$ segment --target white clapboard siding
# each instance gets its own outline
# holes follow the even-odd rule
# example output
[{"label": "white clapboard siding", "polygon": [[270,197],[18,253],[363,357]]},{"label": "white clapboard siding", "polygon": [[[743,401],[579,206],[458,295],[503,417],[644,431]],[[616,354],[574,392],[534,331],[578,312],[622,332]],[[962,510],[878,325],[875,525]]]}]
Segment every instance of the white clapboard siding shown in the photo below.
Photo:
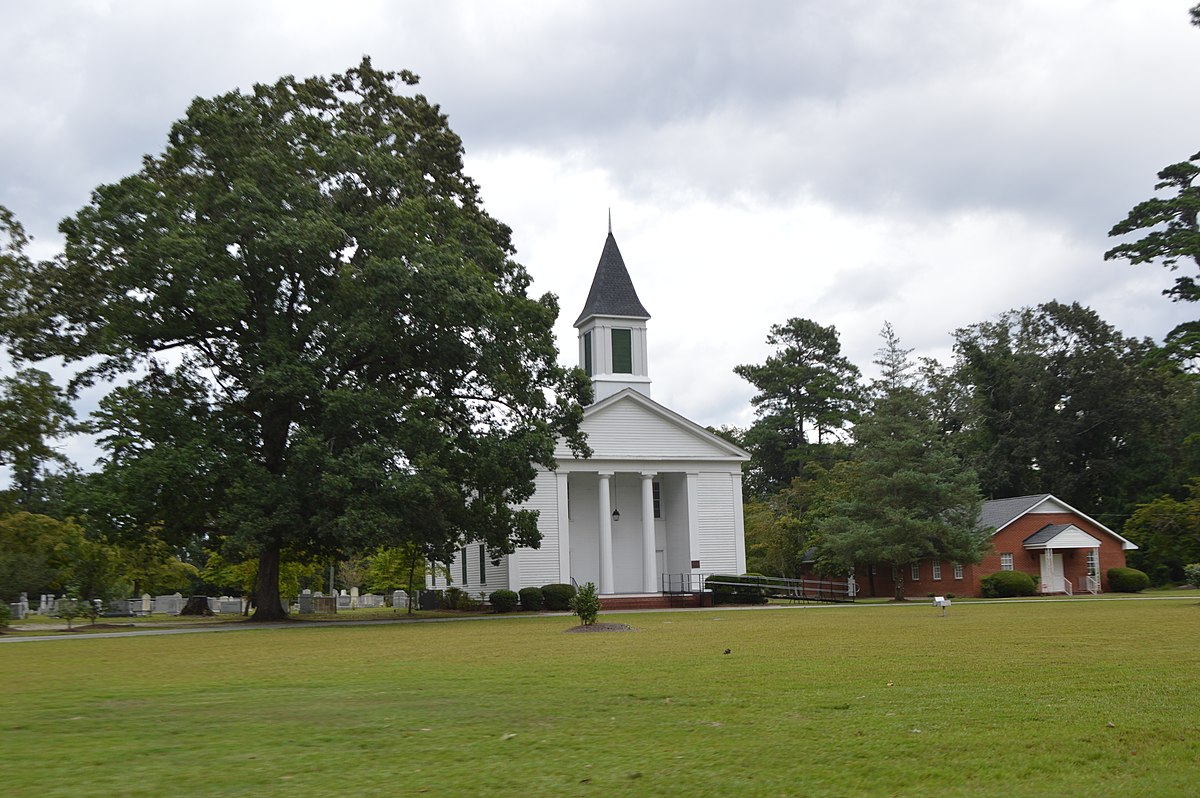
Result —
[{"label": "white clapboard siding", "polygon": [[735,516],[733,504],[733,489],[731,477],[728,473],[708,473],[698,474],[697,508],[701,567],[706,572],[736,574],[737,565],[734,541],[735,529]]},{"label": "white clapboard siding", "polygon": [[539,471],[536,478],[536,493],[522,505],[522,509],[535,510],[539,512],[538,527],[543,536],[539,549],[518,549],[520,584],[511,586],[514,591],[526,586],[540,586],[560,581],[557,496],[557,476],[554,472]]},{"label": "white clapboard siding", "polygon": [[[480,586],[481,590],[490,592],[502,589],[509,589],[508,578],[508,569],[506,561],[506,557],[502,557],[497,565],[493,564],[485,552],[486,583]],[[478,578],[478,567],[476,563],[476,573],[474,577]]]},{"label": "white clapboard siding", "polygon": [[645,456],[657,458],[695,458],[728,457],[729,453],[693,433],[665,420],[642,405],[631,401],[621,401],[603,409],[585,420],[583,427],[588,436],[588,444],[598,456]]}]

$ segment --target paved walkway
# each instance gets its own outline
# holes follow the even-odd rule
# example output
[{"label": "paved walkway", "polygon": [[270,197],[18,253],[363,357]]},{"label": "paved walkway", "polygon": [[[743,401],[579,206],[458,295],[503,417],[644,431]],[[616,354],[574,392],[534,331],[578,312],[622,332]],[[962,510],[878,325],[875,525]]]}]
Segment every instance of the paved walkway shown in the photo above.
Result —
[{"label": "paved walkway", "polygon": [[[205,633],[303,629],[354,626],[400,625],[418,623],[448,623],[470,621],[526,620],[550,617],[572,618],[570,613],[506,614],[474,615],[459,617],[377,619],[373,620],[313,621],[298,620],[276,623],[226,622],[218,624],[168,628],[148,628],[145,624],[133,629],[105,632],[86,632],[56,635],[23,636],[1,635],[0,644]],[[911,600],[903,603],[897,602],[842,604],[807,604],[678,608],[604,611],[603,615],[649,614],[654,613],[819,610],[841,610],[875,608],[930,608],[931,601]],[[1126,601],[1197,601],[1200,597],[1199,591],[1194,595],[1154,596],[1114,595],[1046,599],[1042,598],[972,600],[959,602],[951,607],[984,607],[1018,603],[1040,603],[1050,605],[1064,603]],[[14,631],[65,631],[65,627],[34,626],[30,627],[12,627]]]}]

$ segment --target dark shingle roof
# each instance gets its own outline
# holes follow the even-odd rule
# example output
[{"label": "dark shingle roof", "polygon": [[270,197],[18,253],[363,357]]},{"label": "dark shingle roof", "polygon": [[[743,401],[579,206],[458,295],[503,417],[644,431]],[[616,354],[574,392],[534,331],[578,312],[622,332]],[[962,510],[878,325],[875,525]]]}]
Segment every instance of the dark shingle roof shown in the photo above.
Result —
[{"label": "dark shingle roof", "polygon": [[1071,524],[1048,524],[1023,541],[1024,546],[1044,544],[1072,526]]},{"label": "dark shingle roof", "polygon": [[980,524],[984,527],[991,527],[997,530],[1023,514],[1050,496],[1050,494],[1033,495],[993,500],[984,503],[980,517]]},{"label": "dark shingle roof", "polygon": [[640,301],[613,236],[609,231],[583,311],[575,323],[577,327],[594,315],[615,316],[649,319],[650,315]]}]

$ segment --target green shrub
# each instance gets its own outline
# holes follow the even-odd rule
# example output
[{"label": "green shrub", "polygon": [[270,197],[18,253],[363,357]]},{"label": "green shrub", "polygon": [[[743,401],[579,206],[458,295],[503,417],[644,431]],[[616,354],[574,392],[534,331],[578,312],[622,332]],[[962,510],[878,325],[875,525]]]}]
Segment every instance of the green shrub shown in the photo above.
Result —
[{"label": "green shrub", "polygon": [[571,601],[576,594],[576,588],[570,584],[555,583],[546,585],[542,587],[545,609],[552,611],[567,611],[572,609]]},{"label": "green shrub", "polygon": [[1194,587],[1200,588],[1200,563],[1193,563],[1184,566],[1184,575],[1188,583]]},{"label": "green shrub", "polygon": [[0,630],[8,626],[11,619],[11,611],[7,602],[0,601]]},{"label": "green shrub", "polygon": [[[761,574],[746,574],[740,575],[714,574],[705,578],[705,588],[713,593],[713,605],[730,604],[764,604],[768,602],[765,584],[766,578]],[[729,584],[721,584],[729,582],[742,583],[737,585]]]},{"label": "green shrub", "polygon": [[541,611],[545,605],[545,601],[542,589],[537,587],[526,587],[518,591],[521,605],[524,610],[529,611]]},{"label": "green shrub", "polygon": [[1002,597],[1031,596],[1035,594],[1036,584],[1033,577],[1026,572],[1015,571],[999,571],[981,579],[981,591],[983,596],[990,598]]},{"label": "green shrub", "polygon": [[600,600],[594,583],[588,582],[580,588],[578,592],[573,596],[570,602],[572,611],[580,618],[581,625],[587,626],[595,623],[600,609]]},{"label": "green shrub", "polygon": [[1139,570],[1131,568],[1112,568],[1107,571],[1109,583],[1109,589],[1116,592],[1134,593],[1142,591],[1149,586],[1149,578],[1147,574]]},{"label": "green shrub", "polygon": [[513,591],[505,589],[501,589],[491,593],[489,599],[493,609],[497,613],[505,613],[510,612],[516,608],[519,601],[519,597],[517,593]]}]

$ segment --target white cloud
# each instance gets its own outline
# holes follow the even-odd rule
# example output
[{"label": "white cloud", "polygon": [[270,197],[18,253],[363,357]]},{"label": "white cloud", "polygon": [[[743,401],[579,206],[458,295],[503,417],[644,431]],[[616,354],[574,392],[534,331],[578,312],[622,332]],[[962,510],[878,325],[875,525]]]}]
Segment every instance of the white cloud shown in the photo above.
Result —
[{"label": "white cloud", "polygon": [[765,359],[768,326],[798,315],[838,326],[846,353],[867,372],[885,318],[918,354],[948,357],[953,329],[1051,299],[1087,303],[1126,334],[1158,338],[1195,313],[1158,295],[1172,280],[1163,269],[1103,262],[1107,230],[1151,190],[1156,170],[1199,149],[1200,111],[1180,77],[1200,68],[1200,35],[1175,0],[1036,3],[828,2],[488,2],[392,3],[210,2],[41,3],[9,2],[0,32],[0,105],[0,197],[38,238],[35,254],[45,257],[56,249],[55,223],[84,204],[92,187],[135,171],[143,153],[157,151],[191,99],[289,75],[326,74],[352,66],[367,52],[381,68],[412,68],[465,142],[468,171],[480,181],[489,211],[513,228],[518,254],[541,290],[559,295],[563,313],[556,330],[567,362],[574,360],[574,321],[599,256],[610,206],[616,236],[651,319],[650,353],[655,397],[703,424],[748,424],[750,387],[731,373],[734,365]]}]

